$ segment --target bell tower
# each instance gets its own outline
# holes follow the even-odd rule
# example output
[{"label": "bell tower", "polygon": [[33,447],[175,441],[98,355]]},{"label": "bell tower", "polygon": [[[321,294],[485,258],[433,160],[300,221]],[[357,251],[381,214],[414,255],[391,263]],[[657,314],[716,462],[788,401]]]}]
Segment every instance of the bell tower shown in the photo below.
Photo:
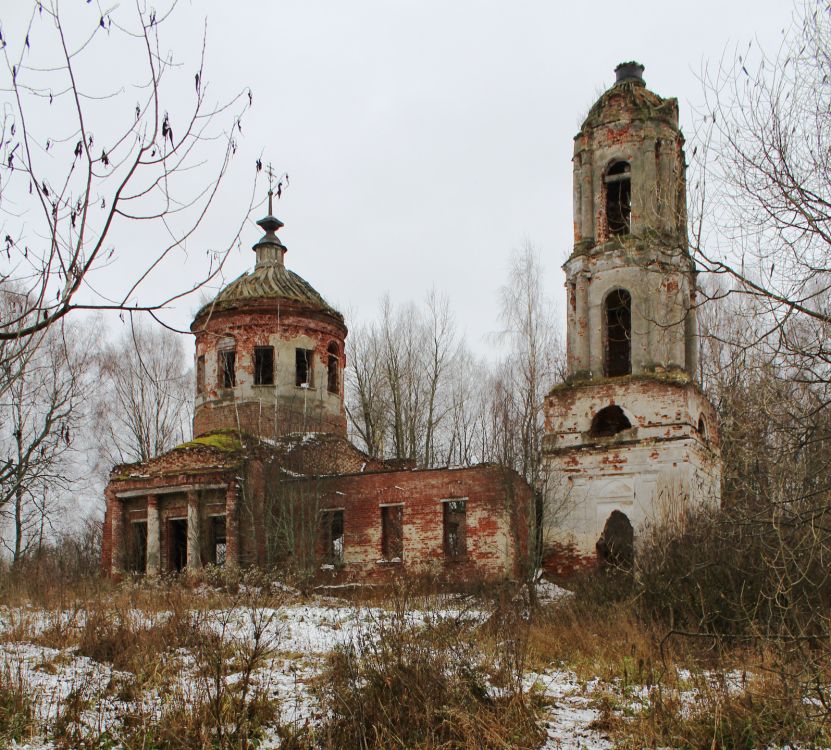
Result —
[{"label": "bell tower", "polygon": [[662,98],[645,87],[642,65],[630,61],[615,68],[616,81],[593,105],[573,143],[574,248],[566,263],[568,376],[564,383],[555,387],[546,399],[546,434],[543,450],[547,470],[546,505],[549,510],[542,536],[549,541],[574,542],[582,554],[592,552],[612,511],[624,513],[635,530],[649,520],[683,512],[693,502],[718,502],[720,470],[715,412],[697,385],[696,271],[687,246],[684,140],[678,125],[678,100]]}]

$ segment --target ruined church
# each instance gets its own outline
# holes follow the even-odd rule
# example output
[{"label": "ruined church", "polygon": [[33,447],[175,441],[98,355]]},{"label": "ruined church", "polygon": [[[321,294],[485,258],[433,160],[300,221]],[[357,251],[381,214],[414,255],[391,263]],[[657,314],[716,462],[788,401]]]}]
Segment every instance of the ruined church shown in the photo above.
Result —
[{"label": "ruined church", "polygon": [[195,340],[194,439],[146,462],[114,467],[106,491],[102,572],[112,576],[197,571],[205,565],[299,566],[332,583],[384,580],[396,575],[427,574],[452,583],[523,577],[536,550],[568,549],[587,558],[608,549],[608,518],[621,518],[634,535],[649,521],[681,516],[693,503],[718,502],[720,472],[715,412],[696,383],[696,272],[687,245],[684,153],[676,99],[663,99],[645,88],[642,65],[618,65],[616,83],[596,101],[574,142],[574,249],[566,263],[568,379],[554,387],[545,401],[544,482],[534,489],[512,470],[498,465],[431,469],[371,458],[348,441],[344,400],[346,321],[303,279],[285,267],[286,248],[276,234],[283,225],[271,212],[258,222],[264,233],[254,246],[255,267],[229,284],[196,314],[191,327]]}]

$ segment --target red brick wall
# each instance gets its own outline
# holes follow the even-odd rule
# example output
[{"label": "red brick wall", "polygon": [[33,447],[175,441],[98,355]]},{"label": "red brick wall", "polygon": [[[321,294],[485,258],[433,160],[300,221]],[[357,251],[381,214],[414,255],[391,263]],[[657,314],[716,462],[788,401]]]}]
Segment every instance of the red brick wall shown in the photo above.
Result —
[{"label": "red brick wall", "polygon": [[[458,581],[493,580],[521,576],[526,561],[530,531],[528,523],[532,491],[518,475],[496,466],[480,466],[464,469],[384,472],[292,480],[284,483],[285,487],[305,494],[307,501],[315,503],[317,510],[344,508],[344,567],[336,571],[321,571],[321,576],[341,580],[382,580],[396,574],[429,574]],[[447,558],[444,551],[442,499],[466,498],[466,555],[457,561]],[[402,563],[382,562],[381,535],[381,505],[403,503],[404,556]]]},{"label": "red brick wall", "polygon": [[[214,310],[209,317],[196,318],[192,326],[196,339],[196,356],[205,356],[206,368],[205,391],[195,397],[194,436],[221,429],[237,429],[257,435],[273,437],[297,431],[315,431],[346,435],[346,418],[343,400],[343,374],[346,363],[345,348],[346,327],[339,317],[289,300],[254,299],[241,302],[233,308]],[[225,337],[233,337],[236,349],[236,389],[219,388],[218,346]],[[275,386],[253,386],[254,374],[253,352],[256,346],[275,346]],[[314,388],[304,391],[294,385],[294,347],[314,349]],[[333,343],[337,344],[339,360],[339,391],[333,395],[328,392],[325,374],[329,356],[328,347]]]},{"label": "red brick wall", "polygon": [[[258,457],[229,472],[196,471],[156,477],[139,476],[112,481],[107,490],[108,505],[105,522],[102,572],[109,573],[117,540],[112,539],[114,508],[122,508],[125,522],[146,516],[145,496],[117,500],[114,493],[140,489],[151,495],[158,488],[183,485],[225,483],[240,475],[243,480],[238,504],[240,563],[266,565],[274,562],[274,525],[270,514],[289,497],[300,498],[300,513],[295,520],[305,524],[305,533],[296,537],[305,541],[306,549],[296,551],[295,560],[315,558],[319,511],[329,508],[344,508],[345,566],[335,571],[320,571],[321,578],[336,580],[385,580],[395,575],[429,574],[459,582],[513,578],[523,575],[531,533],[528,522],[532,499],[530,488],[516,473],[491,465],[463,469],[405,470],[287,479],[277,463]],[[449,559],[444,552],[443,499],[466,498],[466,554],[460,559]],[[398,563],[381,561],[381,505],[403,503],[403,561]],[[184,493],[159,494],[162,570],[169,570],[168,519],[187,516],[187,507]],[[223,491],[203,493],[199,503],[204,530],[211,509],[222,510]]]}]

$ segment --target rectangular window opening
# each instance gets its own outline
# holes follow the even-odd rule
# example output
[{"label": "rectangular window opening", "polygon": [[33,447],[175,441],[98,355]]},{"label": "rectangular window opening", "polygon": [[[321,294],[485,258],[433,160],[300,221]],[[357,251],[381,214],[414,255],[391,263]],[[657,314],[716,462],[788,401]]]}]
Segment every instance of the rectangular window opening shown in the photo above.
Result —
[{"label": "rectangular window opening", "polygon": [[466,556],[466,502],[463,498],[457,500],[448,500],[443,502],[443,528],[444,550],[446,556],[452,560]]},{"label": "rectangular window opening", "polygon": [[236,352],[233,350],[224,350],[219,352],[219,361],[220,381],[222,388],[232,388],[236,386],[235,377],[235,358]]},{"label": "rectangular window opening", "polygon": [[341,565],[344,561],[344,510],[326,510],[321,512],[320,540],[324,564]]},{"label": "rectangular window opening", "polygon": [[313,360],[314,350],[296,348],[296,386],[314,388],[313,375]]},{"label": "rectangular window opening", "polygon": [[219,566],[225,565],[226,559],[227,544],[226,537],[226,517],[223,515],[211,517],[210,531],[211,547],[211,558],[213,563]]},{"label": "rectangular window opening", "polygon": [[274,348],[269,346],[255,347],[254,352],[254,385],[267,385],[269,386],[274,384]]},{"label": "rectangular window opening", "polygon": [[392,562],[401,562],[403,558],[403,505],[394,505],[381,507],[382,527],[382,556],[384,560]]},{"label": "rectangular window opening", "polygon": [[196,379],[197,395],[203,395],[205,392],[205,355],[201,355],[197,357],[196,370]]}]

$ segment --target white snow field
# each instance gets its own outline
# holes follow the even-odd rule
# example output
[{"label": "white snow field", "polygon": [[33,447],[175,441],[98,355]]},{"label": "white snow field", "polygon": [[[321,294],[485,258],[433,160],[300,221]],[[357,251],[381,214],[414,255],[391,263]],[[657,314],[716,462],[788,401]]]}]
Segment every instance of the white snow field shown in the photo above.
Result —
[{"label": "white snow field", "polygon": [[[259,627],[260,637],[269,644],[269,655],[252,678],[280,703],[280,723],[301,725],[318,720],[320,711],[307,685],[321,671],[325,657],[337,646],[373,637],[373,630],[385,611],[323,599],[319,604],[292,603],[275,609],[243,607],[213,610],[202,622],[222,636],[250,643]],[[75,652],[77,647],[51,648],[34,643],[40,633],[58,623],[69,630],[84,626],[85,611],[55,613],[29,608],[0,608],[0,668],[21,682],[34,698],[37,720],[44,729],[44,737],[70,697],[80,696],[88,707],[82,714],[83,725],[92,733],[103,731],[119,720],[126,706],[114,684],[129,684],[135,677]],[[590,706],[591,685],[581,684],[572,672],[553,667],[549,670],[525,675],[525,686],[544,695],[550,704],[544,722],[547,739],[542,750],[604,750],[611,747],[609,740],[589,727],[598,717],[598,711]],[[467,599],[461,606],[448,606],[440,600],[436,606],[406,613],[413,624],[450,618],[478,622],[486,615]],[[168,656],[175,661],[181,695],[193,695],[206,687],[196,674],[194,656],[182,647]],[[46,739],[13,746],[17,750],[53,750],[53,744]],[[128,616],[146,624],[162,622],[163,616],[132,610]],[[151,710],[160,697],[149,691],[141,695],[142,710]],[[275,734],[259,744],[266,750],[281,746]]]}]

